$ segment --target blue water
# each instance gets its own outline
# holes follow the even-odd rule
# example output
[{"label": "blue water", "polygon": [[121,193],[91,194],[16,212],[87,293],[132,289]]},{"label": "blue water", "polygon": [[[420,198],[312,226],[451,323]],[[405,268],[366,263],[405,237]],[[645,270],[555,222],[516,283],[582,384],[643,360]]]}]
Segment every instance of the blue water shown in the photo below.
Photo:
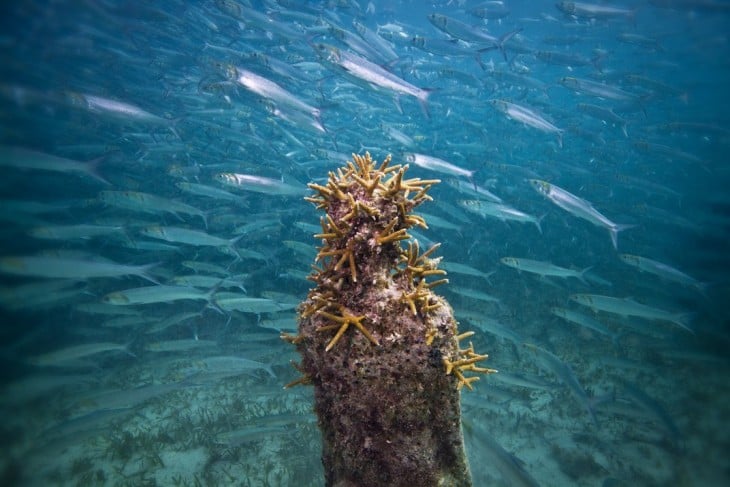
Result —
[{"label": "blue water", "polygon": [[[728,414],[729,272],[730,185],[729,54],[730,3],[720,0],[622,1],[584,4],[571,16],[549,1],[254,2],[60,2],[24,1],[2,7],[0,102],[1,293],[0,484],[9,485],[323,485],[319,440],[309,387],[281,388],[298,377],[295,348],[279,339],[280,331],[296,332],[295,305],[306,296],[320,215],[303,198],[307,181],[321,182],[356,152],[404,163],[408,153],[435,157],[474,174],[469,177],[410,164],[408,176],[445,181],[431,190],[434,200],[421,207],[431,227],[415,235],[424,249],[439,241],[442,262],[469,265],[489,278],[450,271],[449,284],[436,289],[451,302],[462,330],[475,330],[474,345],[504,377],[486,376],[462,396],[465,436],[475,485],[726,485],[730,480]],[[417,92],[399,94],[354,77],[318,56],[314,45],[323,43],[371,60]],[[633,225],[619,232],[615,249],[608,231],[556,205],[533,189],[530,179],[545,181],[578,197],[614,223]],[[190,275],[209,279],[184,287],[189,298],[122,306],[111,293],[160,284],[178,285]],[[569,298],[574,293],[629,298],[665,313],[655,320],[592,309]],[[467,208],[479,186],[529,217],[527,223],[474,214]],[[503,257],[530,259],[584,272],[581,278],[543,276],[502,265]],[[574,375],[588,405],[528,347],[522,341],[552,353]],[[224,172],[264,177],[291,190],[225,186],[219,179]],[[495,100],[510,102],[545,119],[547,130],[499,111]],[[276,311],[226,308],[219,301],[235,295],[265,299]],[[600,322],[608,335],[554,316],[552,307],[577,311]],[[620,253],[649,258],[672,269],[646,273],[623,262]],[[181,227],[232,242],[215,245],[168,236]],[[287,91],[260,91],[237,81],[249,71]],[[428,18],[444,14],[448,26],[439,30]],[[89,270],[108,264],[115,270],[99,277]],[[140,193],[162,199],[139,204]],[[169,230],[167,239],[153,236],[158,227]],[[486,6],[492,18],[475,15]],[[122,272],[120,266],[150,266]],[[369,30],[359,35],[354,20]]]}]

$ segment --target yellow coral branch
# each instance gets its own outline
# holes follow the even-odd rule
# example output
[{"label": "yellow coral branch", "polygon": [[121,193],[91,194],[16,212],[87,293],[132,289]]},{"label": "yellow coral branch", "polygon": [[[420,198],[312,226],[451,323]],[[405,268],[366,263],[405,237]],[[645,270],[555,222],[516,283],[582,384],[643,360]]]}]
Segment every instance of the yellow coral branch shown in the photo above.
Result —
[{"label": "yellow coral branch", "polygon": [[[338,331],[325,348],[325,352],[331,350],[347,330],[350,324],[354,325],[372,344],[379,346],[378,342],[366,328],[362,325],[362,321],[365,317],[365,315],[357,316],[349,314],[342,306],[340,310],[343,316],[338,316],[328,312],[323,311],[319,311],[318,314],[335,322],[340,324]],[[337,328],[337,325],[327,325],[318,328],[317,331],[325,331]]]},{"label": "yellow coral branch", "polygon": [[380,236],[375,239],[380,244],[388,243],[394,241],[408,239],[410,238],[410,235],[406,233],[406,229],[401,229],[384,236]]}]

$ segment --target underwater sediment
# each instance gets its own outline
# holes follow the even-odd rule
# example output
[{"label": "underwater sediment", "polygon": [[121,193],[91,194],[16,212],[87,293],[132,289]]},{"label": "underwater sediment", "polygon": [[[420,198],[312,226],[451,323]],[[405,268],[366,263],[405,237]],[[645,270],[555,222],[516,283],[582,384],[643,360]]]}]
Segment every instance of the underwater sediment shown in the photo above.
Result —
[{"label": "underwater sediment", "polygon": [[416,240],[409,240],[407,247],[401,243],[411,237],[406,231],[413,226],[427,227],[425,220],[412,212],[415,207],[431,199],[426,192],[439,180],[404,179],[408,166],[390,164],[390,156],[377,167],[367,152],[329,175],[326,185],[310,184],[316,195],[306,198],[327,214],[321,220],[322,232],[314,236],[324,241],[316,258],[319,265],[309,277],[315,284],[299,309],[299,334],[283,337],[295,344],[302,357],[300,383],[311,383],[315,390],[315,408],[323,438],[322,458],[327,486],[400,486],[427,485],[470,486],[471,479],[463,445],[459,393],[464,386],[470,389],[478,377],[470,374],[494,372],[476,365],[488,357],[476,353],[471,345],[462,349],[459,343],[471,333],[460,334],[450,305],[431,288],[447,282],[444,271],[438,268],[439,258],[431,257],[438,245],[422,253]]}]

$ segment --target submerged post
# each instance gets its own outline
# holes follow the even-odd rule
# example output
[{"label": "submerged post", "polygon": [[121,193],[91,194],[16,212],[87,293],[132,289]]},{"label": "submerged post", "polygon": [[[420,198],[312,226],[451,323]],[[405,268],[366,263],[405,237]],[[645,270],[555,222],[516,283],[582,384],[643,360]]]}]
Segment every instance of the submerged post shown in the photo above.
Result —
[{"label": "submerged post", "polygon": [[493,372],[475,365],[488,357],[476,353],[471,345],[461,349],[458,342],[472,333],[459,334],[452,310],[446,300],[432,292],[432,288],[447,281],[438,267],[440,259],[432,256],[438,245],[422,253],[415,239],[404,246],[401,241],[410,239],[407,229],[416,226],[427,228],[425,221],[411,210],[431,198],[426,192],[439,180],[404,179],[408,166],[391,165],[389,156],[377,167],[367,152],[330,174],[326,185],[309,184],[316,194],[306,199],[327,213],[321,220],[322,232],[314,236],[324,241],[316,259],[321,265],[308,277],[316,284],[299,308],[299,334],[282,336],[296,345],[303,358],[300,369],[304,376],[293,383],[313,383],[315,390],[315,408],[323,439],[322,457],[327,486],[410,486],[471,486],[471,479],[464,448],[460,415],[459,390],[464,386],[470,389],[478,377],[468,374]]}]

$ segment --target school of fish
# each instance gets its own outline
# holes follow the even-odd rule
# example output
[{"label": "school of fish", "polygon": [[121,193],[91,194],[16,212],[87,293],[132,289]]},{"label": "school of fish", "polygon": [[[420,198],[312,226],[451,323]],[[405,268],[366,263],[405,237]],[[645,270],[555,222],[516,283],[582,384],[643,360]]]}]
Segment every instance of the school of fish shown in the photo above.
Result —
[{"label": "school of fish", "polygon": [[53,1],[33,0],[5,6],[0,85],[0,219],[1,412],[3,430],[0,481],[3,485],[323,485],[320,444],[309,387],[281,388],[298,377],[296,352],[279,335],[296,332],[296,306],[305,298],[322,228],[306,197],[308,182],[319,183],[358,152],[408,165],[414,177],[441,180],[420,212],[429,227],[411,233],[422,249],[435,245],[449,284],[438,288],[498,371],[462,395],[463,427],[475,485],[652,485],[729,485],[728,427],[722,419],[729,403],[730,287],[730,170],[725,159],[730,147],[728,39],[730,8],[725,0],[619,0],[586,2],[494,0],[365,0]]}]

